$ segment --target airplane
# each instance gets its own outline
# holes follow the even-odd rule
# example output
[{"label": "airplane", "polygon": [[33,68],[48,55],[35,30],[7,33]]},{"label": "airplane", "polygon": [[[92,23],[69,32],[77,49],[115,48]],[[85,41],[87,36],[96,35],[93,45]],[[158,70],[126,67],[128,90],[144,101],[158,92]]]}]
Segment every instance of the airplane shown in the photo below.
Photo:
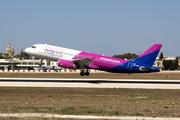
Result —
[{"label": "airplane", "polygon": [[50,70],[61,70],[62,68],[63,67],[55,66],[50,66],[52,67],[48,66],[42,66],[42,68],[35,68],[33,69],[40,70],[45,70],[43,71]]},{"label": "airplane", "polygon": [[28,54],[38,58],[41,58],[41,60],[46,59],[53,61],[58,61],[58,66],[60,67],[72,69],[81,69],[80,75],[82,76],[86,75],[86,76],[90,75],[89,70],[90,69],[94,69],[101,70],[114,73],[144,73],[157,72],[161,71],[157,68],[152,66],[162,46],[162,44],[155,44],[134,60],[125,60],[106,56],[90,53],[77,50],[70,49],[46,44],[36,44],[32,46],[25,49],[25,52]]}]

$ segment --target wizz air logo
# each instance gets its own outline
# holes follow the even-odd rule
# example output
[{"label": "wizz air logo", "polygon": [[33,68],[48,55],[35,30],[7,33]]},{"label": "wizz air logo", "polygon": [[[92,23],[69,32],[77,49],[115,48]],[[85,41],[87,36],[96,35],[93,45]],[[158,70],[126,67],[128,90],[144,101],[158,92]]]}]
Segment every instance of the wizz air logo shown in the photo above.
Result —
[{"label": "wizz air logo", "polygon": [[51,47],[45,46],[44,50],[44,54],[48,54],[52,56],[56,56],[63,57],[63,52],[65,51],[61,49],[56,47]]}]

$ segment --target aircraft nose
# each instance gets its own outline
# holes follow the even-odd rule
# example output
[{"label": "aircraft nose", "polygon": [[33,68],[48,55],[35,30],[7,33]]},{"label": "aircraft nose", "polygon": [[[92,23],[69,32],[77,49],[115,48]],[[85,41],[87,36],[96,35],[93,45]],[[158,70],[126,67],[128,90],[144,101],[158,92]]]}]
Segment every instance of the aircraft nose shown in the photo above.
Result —
[{"label": "aircraft nose", "polygon": [[29,53],[30,51],[29,47],[28,49],[27,47],[25,50],[26,53]]}]

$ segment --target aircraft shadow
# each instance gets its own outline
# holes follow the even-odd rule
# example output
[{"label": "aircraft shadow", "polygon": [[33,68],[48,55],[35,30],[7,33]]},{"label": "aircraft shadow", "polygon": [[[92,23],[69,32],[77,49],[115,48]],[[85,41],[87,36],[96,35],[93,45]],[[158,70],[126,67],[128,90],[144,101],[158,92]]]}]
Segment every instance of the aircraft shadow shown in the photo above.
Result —
[{"label": "aircraft shadow", "polygon": [[168,82],[164,81],[152,81],[154,80],[150,81],[145,81],[147,80],[141,81],[128,81],[130,80],[125,81],[105,80],[101,79],[103,80],[85,80],[81,79],[77,80],[37,80],[39,79],[35,80],[37,79],[31,80],[27,80],[23,79],[25,80],[20,79],[22,80],[7,79],[1,79],[0,82],[47,82],[51,83],[49,82],[53,83],[51,82],[64,83],[89,83],[94,84],[109,83],[127,83],[142,84],[180,84],[180,82],[171,81],[173,82],[167,81]]}]

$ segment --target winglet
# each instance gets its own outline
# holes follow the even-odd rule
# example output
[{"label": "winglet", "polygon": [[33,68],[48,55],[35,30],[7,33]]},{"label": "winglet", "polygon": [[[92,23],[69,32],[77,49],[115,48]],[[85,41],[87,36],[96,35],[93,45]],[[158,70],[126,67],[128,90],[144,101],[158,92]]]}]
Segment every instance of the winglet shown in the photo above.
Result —
[{"label": "winglet", "polygon": [[162,46],[162,44],[155,44],[151,47],[137,58],[133,61],[135,61],[143,63],[147,65],[152,66],[153,65],[156,58]]}]

